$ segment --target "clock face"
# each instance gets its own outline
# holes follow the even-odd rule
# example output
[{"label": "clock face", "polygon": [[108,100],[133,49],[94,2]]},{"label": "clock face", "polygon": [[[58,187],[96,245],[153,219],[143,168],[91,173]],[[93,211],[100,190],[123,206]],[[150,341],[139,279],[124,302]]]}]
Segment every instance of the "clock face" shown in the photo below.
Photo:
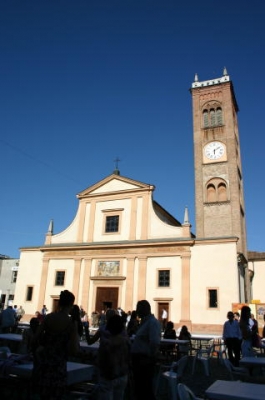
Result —
[{"label": "clock face", "polygon": [[225,146],[220,142],[212,142],[208,144],[207,144],[204,149],[204,153],[207,158],[211,160],[216,160],[220,158],[224,155],[225,151]]}]

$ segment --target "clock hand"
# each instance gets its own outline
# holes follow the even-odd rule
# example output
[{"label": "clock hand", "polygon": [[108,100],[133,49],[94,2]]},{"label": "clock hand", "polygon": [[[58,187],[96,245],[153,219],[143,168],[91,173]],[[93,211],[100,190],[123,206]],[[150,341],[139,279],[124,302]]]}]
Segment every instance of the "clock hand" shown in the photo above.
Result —
[{"label": "clock hand", "polygon": [[220,148],[220,146],[216,147],[214,150],[214,155],[215,153],[215,152],[219,150]]}]

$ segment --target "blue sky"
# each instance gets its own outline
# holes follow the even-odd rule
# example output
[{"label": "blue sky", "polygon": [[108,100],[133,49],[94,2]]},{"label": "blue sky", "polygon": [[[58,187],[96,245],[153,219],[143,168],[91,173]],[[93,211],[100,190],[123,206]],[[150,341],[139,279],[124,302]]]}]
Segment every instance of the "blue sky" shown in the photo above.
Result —
[{"label": "blue sky", "polygon": [[166,0],[10,0],[0,2],[0,135],[1,155],[0,160],[1,182],[0,211],[1,215],[0,234],[0,254],[19,257],[19,247],[43,245],[50,219],[54,219],[55,234],[66,228],[75,216],[78,204],[76,194],[112,173],[115,167],[114,159],[118,156],[121,175],[155,185],[154,199],[179,220],[183,221],[185,205],[189,208],[192,230],[196,231],[194,215],[194,175],[191,96],[189,90],[197,72],[201,81],[220,77],[225,65],[233,82],[240,111],[238,115],[241,146],[249,250],[265,251],[263,229],[265,221],[264,206],[264,153],[265,145],[264,128],[261,117],[264,112],[265,74],[265,2],[261,0],[222,1],[206,0],[199,2],[192,0],[181,2]]}]

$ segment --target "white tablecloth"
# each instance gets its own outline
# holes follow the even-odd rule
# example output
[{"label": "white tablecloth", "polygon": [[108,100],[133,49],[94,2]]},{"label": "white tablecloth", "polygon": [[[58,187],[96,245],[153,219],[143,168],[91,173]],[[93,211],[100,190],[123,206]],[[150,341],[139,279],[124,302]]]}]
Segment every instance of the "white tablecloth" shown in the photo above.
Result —
[{"label": "white tablecloth", "polygon": [[[67,381],[68,385],[71,385],[77,383],[91,380],[93,375],[94,370],[94,366],[85,364],[71,362],[67,362]],[[23,378],[30,379],[33,369],[33,363],[29,363],[27,364],[23,364],[10,366],[6,369],[6,373],[16,375]]]},{"label": "white tablecloth", "polygon": [[216,380],[205,392],[208,400],[265,400],[265,386],[261,384],[248,383],[237,381],[228,381]]}]

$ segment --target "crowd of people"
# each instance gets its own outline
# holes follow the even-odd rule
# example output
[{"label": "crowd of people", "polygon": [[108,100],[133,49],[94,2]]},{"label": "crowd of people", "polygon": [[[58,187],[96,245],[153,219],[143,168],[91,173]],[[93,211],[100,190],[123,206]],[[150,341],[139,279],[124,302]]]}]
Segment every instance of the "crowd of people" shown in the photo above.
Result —
[{"label": "crowd of people", "polygon": [[[98,375],[98,400],[106,400],[111,398],[122,400],[130,384],[130,393],[135,392],[134,399],[154,399],[152,383],[155,365],[159,351],[161,335],[161,325],[151,312],[151,307],[147,300],[138,301],[136,310],[126,313],[121,308],[115,309],[108,309],[100,313],[94,313],[91,319],[94,323],[94,328],[98,328],[94,335],[89,334],[89,322],[87,314],[82,307],[75,304],[75,296],[71,292],[65,290],[60,293],[58,310],[49,313],[46,305],[30,319],[29,328],[23,331],[20,353],[32,355],[33,361],[32,388],[41,400],[62,399],[67,385],[67,360],[77,357],[81,354],[80,345],[80,339],[86,340],[90,345],[99,339],[99,345],[97,361]],[[1,314],[1,326],[2,332],[12,332],[15,324],[17,312],[11,304]],[[97,314],[98,318],[93,319]]]},{"label": "crowd of people", "polygon": [[[241,310],[241,316],[238,311],[234,313],[230,310],[227,314],[227,320],[224,324],[223,329],[223,339],[225,344],[227,348],[229,361],[235,366],[239,366],[239,362],[241,357],[253,356],[256,355],[255,348],[261,347],[261,337],[258,330],[258,323],[253,314],[249,306],[243,306]],[[263,336],[264,338],[265,329],[263,329]]]},{"label": "crowd of people", "polygon": [[0,332],[2,333],[6,333],[15,332],[18,324],[19,322],[23,317],[25,313],[25,311],[22,306],[13,305],[15,306],[13,308],[12,302],[9,302],[7,308],[3,309],[0,314]]},{"label": "crowd of people", "polygon": [[[34,364],[33,377],[34,389],[41,399],[61,399],[67,385],[67,360],[80,355],[80,339],[86,340],[89,345],[99,341],[97,364],[98,372],[98,400],[122,400],[125,394],[129,392],[134,400],[154,400],[153,383],[156,363],[161,356],[161,335],[166,339],[180,339],[188,342],[178,345],[178,358],[188,354],[191,343],[191,335],[186,325],[183,325],[177,335],[173,322],[162,319],[162,323],[152,314],[150,305],[147,300],[138,301],[136,309],[131,312],[125,313],[121,308],[115,309],[108,309],[100,313],[93,312],[91,318],[92,326],[97,329],[94,335],[90,335],[88,315],[82,306],[75,305],[75,296],[67,290],[63,290],[60,295],[58,311],[49,313],[46,305],[31,318],[29,329],[24,330],[21,349],[22,353],[32,355]],[[240,315],[231,311],[227,312],[227,319],[223,326],[223,339],[228,351],[229,361],[238,367],[240,357],[254,354],[253,347],[259,347],[258,325],[249,306],[243,306]],[[25,313],[22,307],[18,308],[10,304],[1,314],[0,320],[2,332],[11,332],[16,323]]]},{"label": "crowd of people", "polygon": [[[85,314],[81,307],[74,304],[74,297],[69,291],[63,291],[60,296],[59,311],[47,314],[31,337],[30,348],[34,355],[34,377],[35,387],[42,399],[56,399],[61,397],[66,386],[66,365],[67,357],[78,355],[80,339],[84,331],[88,345],[100,340],[97,364],[99,373],[98,386],[98,400],[106,400],[111,398],[122,400],[130,383],[130,392],[134,391],[136,399],[155,399],[152,386],[155,365],[159,351],[161,336],[161,325],[151,312],[150,304],[146,300],[138,301],[136,310],[128,315],[120,309],[109,309],[100,315],[98,322],[98,329],[92,337],[89,332],[87,319],[81,321]],[[33,320],[37,320],[36,316]]]}]

